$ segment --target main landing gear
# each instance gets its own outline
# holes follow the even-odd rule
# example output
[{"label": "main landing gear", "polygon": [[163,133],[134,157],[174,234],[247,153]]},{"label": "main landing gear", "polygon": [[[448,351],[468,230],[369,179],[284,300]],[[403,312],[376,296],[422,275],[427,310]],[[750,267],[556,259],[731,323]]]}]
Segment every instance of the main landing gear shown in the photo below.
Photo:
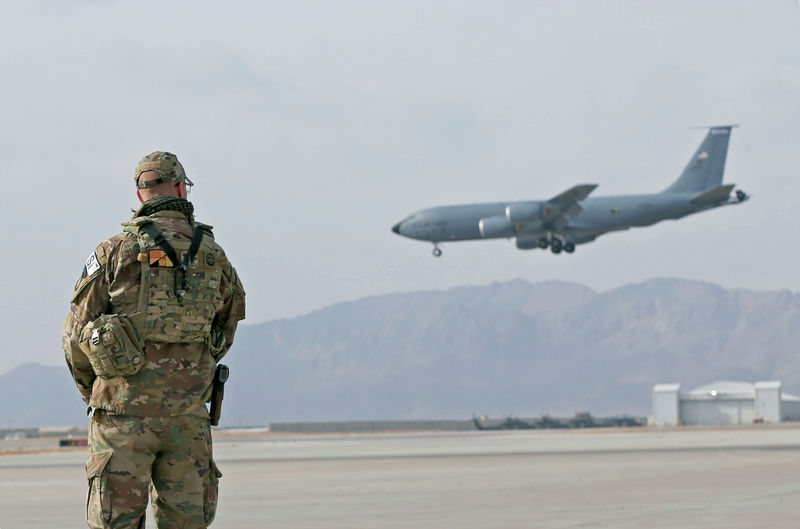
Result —
[{"label": "main landing gear", "polygon": [[545,249],[549,247],[554,254],[559,254],[563,251],[569,253],[573,253],[575,250],[575,245],[571,242],[565,242],[559,237],[553,236],[549,238],[545,237],[540,238],[538,242],[539,248]]},{"label": "main landing gear", "polygon": [[439,257],[442,255],[442,251],[435,242],[434,244],[434,248],[432,252],[433,256],[438,258]]}]

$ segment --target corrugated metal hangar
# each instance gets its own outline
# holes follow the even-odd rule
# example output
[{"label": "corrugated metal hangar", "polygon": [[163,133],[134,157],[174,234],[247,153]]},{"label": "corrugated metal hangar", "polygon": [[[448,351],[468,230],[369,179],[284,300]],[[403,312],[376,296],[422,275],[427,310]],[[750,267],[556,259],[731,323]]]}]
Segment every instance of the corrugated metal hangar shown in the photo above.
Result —
[{"label": "corrugated metal hangar", "polygon": [[713,425],[750,424],[756,422],[774,423],[800,419],[800,398],[782,391],[780,381],[744,382],[716,381],[688,391],[682,391],[680,384],[656,384],[653,389],[653,424],[658,425]]}]

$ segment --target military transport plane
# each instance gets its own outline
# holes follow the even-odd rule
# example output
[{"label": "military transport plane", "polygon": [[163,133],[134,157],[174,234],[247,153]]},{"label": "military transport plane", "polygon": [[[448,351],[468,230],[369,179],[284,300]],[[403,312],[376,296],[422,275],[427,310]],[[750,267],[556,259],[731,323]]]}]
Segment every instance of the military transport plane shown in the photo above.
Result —
[{"label": "military transport plane", "polygon": [[742,190],[735,190],[735,197],[730,196],[736,184],[721,184],[731,129],[737,125],[712,127],[680,176],[673,184],[660,193],[589,198],[597,184],[577,185],[548,200],[432,207],[416,212],[391,228],[395,233],[414,239],[433,242],[433,256],[440,257],[442,252],[439,246],[441,242],[504,238],[515,238],[518,249],[550,248],[554,254],[574,252],[576,245],[589,242],[606,233],[651,225],[666,219],[678,219],[691,214],[715,208],[744,202],[750,197]]}]

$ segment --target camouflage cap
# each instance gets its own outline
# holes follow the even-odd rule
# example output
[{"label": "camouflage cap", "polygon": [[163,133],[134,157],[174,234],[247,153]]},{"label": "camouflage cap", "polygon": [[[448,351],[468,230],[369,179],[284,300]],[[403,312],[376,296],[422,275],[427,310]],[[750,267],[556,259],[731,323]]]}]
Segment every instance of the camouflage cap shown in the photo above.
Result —
[{"label": "camouflage cap", "polygon": [[[138,189],[154,186],[166,182],[178,182],[182,180],[186,180],[186,184],[190,186],[194,184],[187,178],[184,170],[176,155],[168,152],[156,151],[147,155],[140,160],[137,165],[134,178]],[[140,183],[139,178],[142,173],[147,171],[156,171],[161,177]]]}]

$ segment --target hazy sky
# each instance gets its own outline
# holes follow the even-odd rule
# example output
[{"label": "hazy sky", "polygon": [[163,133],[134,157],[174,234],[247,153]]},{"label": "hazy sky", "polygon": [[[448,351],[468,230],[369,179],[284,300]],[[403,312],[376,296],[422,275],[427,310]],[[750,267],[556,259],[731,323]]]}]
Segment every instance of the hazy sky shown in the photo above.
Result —
[{"label": "hazy sky", "polygon": [[[298,315],[334,302],[377,294],[511,280],[569,280],[603,290],[661,275],[704,280],[730,287],[800,290],[798,128],[800,124],[800,9],[797,0],[762,2],[443,1],[283,2],[52,1],[7,1],[0,4],[2,215],[4,234],[2,325],[5,346],[3,372],[24,361],[63,364],[59,333],[72,288],[86,258],[99,241],[117,232],[137,203],[131,175],[138,158],[155,149],[176,152],[196,186],[191,196],[199,220],[210,224],[242,277],[247,291],[248,323]],[[389,228],[414,210],[438,204],[549,198],[577,183],[600,183],[595,195],[659,191],[676,178],[705,133],[690,126],[738,123],[731,140],[725,177],[754,195],[748,204],[602,238],[569,255],[519,250],[504,240],[443,245],[444,257],[433,259],[430,245],[395,236]]]}]

